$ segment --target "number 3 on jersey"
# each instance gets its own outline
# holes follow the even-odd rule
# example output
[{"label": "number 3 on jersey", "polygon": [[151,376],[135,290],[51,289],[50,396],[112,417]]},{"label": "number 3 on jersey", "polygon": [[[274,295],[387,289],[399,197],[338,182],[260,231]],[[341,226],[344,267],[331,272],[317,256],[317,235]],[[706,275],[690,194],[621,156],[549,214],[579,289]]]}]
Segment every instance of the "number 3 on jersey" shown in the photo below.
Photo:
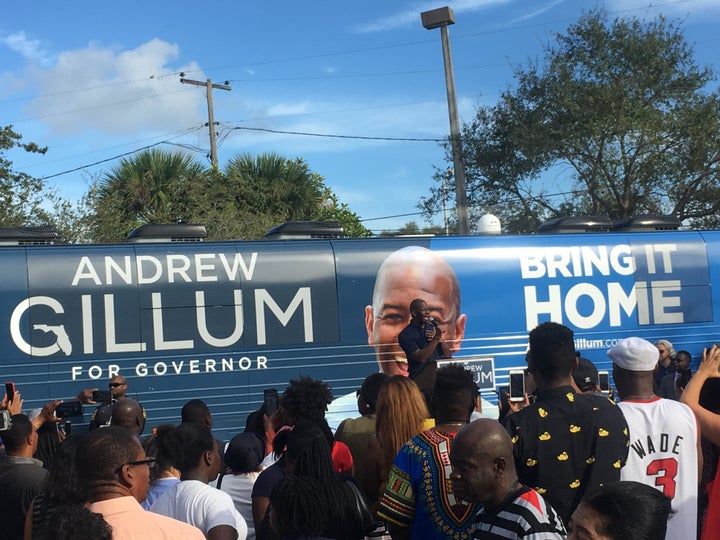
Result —
[{"label": "number 3 on jersey", "polygon": [[672,499],[675,495],[676,487],[676,483],[675,478],[677,474],[678,464],[676,458],[666,458],[652,461],[647,468],[645,473],[649,476],[656,476],[655,481],[655,485],[661,488],[663,493]]}]

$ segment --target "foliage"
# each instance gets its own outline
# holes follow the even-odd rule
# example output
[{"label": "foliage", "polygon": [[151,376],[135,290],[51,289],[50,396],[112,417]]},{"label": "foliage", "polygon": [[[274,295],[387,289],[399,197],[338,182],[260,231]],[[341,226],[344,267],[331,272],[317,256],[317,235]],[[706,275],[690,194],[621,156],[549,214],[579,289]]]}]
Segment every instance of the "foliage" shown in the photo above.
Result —
[{"label": "foliage", "polygon": [[337,197],[324,183],[324,177],[310,171],[308,164],[301,157],[292,160],[270,153],[254,157],[248,154],[239,155],[230,160],[224,171],[226,180],[223,199],[227,205],[236,209],[240,226],[244,229],[244,238],[262,238],[270,226],[289,221],[318,220],[339,220],[349,236],[369,236],[369,232],[360,222],[358,217],[345,203],[339,204]]},{"label": "foliage", "polygon": [[98,242],[122,242],[130,230],[145,223],[202,223],[208,228],[208,240],[261,239],[269,228],[285,221],[331,219],[340,220],[349,235],[360,236],[369,234],[357,217],[345,204],[339,204],[336,195],[324,185],[324,178],[310,171],[308,165],[301,159],[290,160],[274,154],[267,154],[256,157],[244,155],[233,158],[223,171],[206,169],[183,153],[148,150],[124,160],[91,187],[88,199],[92,212],[89,229],[92,240]]},{"label": "foliage", "polygon": [[48,193],[42,180],[30,176],[24,173],[14,171],[12,167],[13,163],[6,157],[7,152],[15,148],[23,150],[27,152],[44,154],[48,148],[42,148],[34,143],[25,143],[21,142],[22,137],[9,126],[0,127],[0,226],[16,226],[45,224],[48,220],[48,211],[43,207],[43,202]]},{"label": "foliage", "polygon": [[[467,173],[469,205],[477,213],[493,213],[500,217],[505,231],[534,232],[541,221],[562,215],[601,214],[615,219],[647,213],[671,214],[694,225],[717,224],[720,207],[720,94],[705,89],[715,76],[711,69],[698,67],[678,24],[661,18],[648,22],[631,19],[616,19],[610,23],[602,10],[588,13],[546,47],[542,66],[537,61],[515,72],[516,88],[505,90],[496,106],[479,108],[474,120],[463,128],[463,152]],[[421,202],[426,214],[437,209],[439,188],[434,188],[434,194]]]},{"label": "foliage", "polygon": [[113,242],[124,241],[131,230],[145,223],[173,223],[187,220],[190,213],[190,196],[198,189],[203,189],[206,174],[204,168],[190,157],[181,153],[151,149],[139,153],[131,158],[124,159],[91,188],[89,196],[94,213],[90,226],[93,240],[97,242]]}]

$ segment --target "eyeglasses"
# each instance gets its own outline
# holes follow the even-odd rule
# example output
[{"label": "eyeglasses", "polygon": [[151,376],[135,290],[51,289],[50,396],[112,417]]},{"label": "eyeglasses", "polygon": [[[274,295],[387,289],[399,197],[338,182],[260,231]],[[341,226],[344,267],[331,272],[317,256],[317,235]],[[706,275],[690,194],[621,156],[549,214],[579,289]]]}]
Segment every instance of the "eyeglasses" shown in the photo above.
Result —
[{"label": "eyeglasses", "polygon": [[155,466],[156,458],[154,457],[148,457],[143,460],[134,461],[126,463],[119,467],[115,472],[119,473],[125,465],[130,466],[146,465],[150,468],[153,468]]},{"label": "eyeglasses", "polygon": [[128,384],[126,383],[109,383],[109,385],[107,385],[111,388],[115,388],[124,385]]}]

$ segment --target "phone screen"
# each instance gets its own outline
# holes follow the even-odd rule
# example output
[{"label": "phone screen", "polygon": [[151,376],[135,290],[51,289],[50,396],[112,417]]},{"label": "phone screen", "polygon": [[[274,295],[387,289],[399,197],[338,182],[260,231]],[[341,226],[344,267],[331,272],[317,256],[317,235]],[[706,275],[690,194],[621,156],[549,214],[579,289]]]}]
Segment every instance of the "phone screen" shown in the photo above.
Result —
[{"label": "phone screen", "polygon": [[509,375],[510,389],[510,401],[521,401],[524,399],[525,389],[524,380],[525,376],[524,371],[511,371]]},{"label": "phone screen", "polygon": [[264,404],[263,406],[265,415],[270,416],[275,413],[278,409],[279,405],[278,400],[278,393],[276,389],[266,389],[263,391],[264,395]]},{"label": "phone screen", "polygon": [[16,390],[13,382],[6,382],[5,385],[5,392],[7,396],[8,401],[13,401]]},{"label": "phone screen", "polygon": [[609,373],[604,371],[598,371],[598,384],[602,393],[609,393],[610,389],[609,382]]}]

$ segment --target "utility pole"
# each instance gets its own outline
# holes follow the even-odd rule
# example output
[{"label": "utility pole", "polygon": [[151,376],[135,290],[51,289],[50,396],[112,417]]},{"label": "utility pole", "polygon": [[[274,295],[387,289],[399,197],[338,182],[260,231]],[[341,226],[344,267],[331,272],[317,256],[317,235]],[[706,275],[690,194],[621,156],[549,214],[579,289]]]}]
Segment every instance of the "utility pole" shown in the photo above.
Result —
[{"label": "utility pole", "polygon": [[206,86],[206,93],[208,109],[208,122],[211,148],[210,153],[211,164],[214,169],[218,169],[217,149],[214,114],[212,98],[212,88],[230,91],[231,87],[228,85],[228,81],[225,81],[225,84],[213,84],[211,79],[207,79],[205,82],[183,78],[181,73],[180,83],[198,86]]}]

